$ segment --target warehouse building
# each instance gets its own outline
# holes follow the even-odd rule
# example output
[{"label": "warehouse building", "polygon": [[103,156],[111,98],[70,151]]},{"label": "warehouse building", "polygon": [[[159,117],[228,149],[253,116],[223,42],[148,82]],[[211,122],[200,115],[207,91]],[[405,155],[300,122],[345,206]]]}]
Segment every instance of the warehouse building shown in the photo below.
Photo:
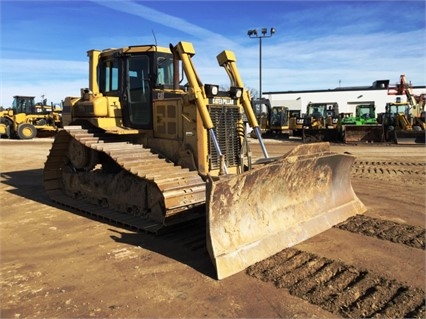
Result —
[{"label": "warehouse building", "polygon": [[[306,107],[310,102],[315,103],[338,103],[340,113],[354,113],[356,105],[363,104],[374,104],[376,108],[376,114],[384,112],[386,103],[393,102],[399,97],[402,103],[407,100],[405,95],[396,95],[396,86],[390,85],[390,80],[378,80],[373,82],[371,86],[339,87],[334,89],[322,90],[283,91],[279,92],[263,92],[263,97],[269,99],[272,106],[285,106],[290,109],[299,110],[303,113],[306,112]],[[426,86],[411,86],[412,94],[417,95],[426,94]]]}]

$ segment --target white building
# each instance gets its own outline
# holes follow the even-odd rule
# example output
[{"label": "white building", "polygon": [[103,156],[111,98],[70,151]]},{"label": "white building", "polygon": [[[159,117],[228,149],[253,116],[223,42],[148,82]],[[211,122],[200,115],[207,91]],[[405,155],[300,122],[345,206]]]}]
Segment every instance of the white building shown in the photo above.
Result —
[{"label": "white building", "polygon": [[[390,80],[377,80],[370,86],[346,87],[341,87],[333,89],[323,90],[284,91],[278,92],[263,92],[263,97],[269,99],[272,106],[286,106],[291,109],[300,110],[304,113],[309,102],[316,103],[326,103],[337,102],[339,106],[339,113],[346,113],[350,112],[355,113],[355,106],[359,104],[370,104],[374,103],[376,107],[376,114],[384,112],[386,103],[395,102],[396,98],[400,97],[402,102],[407,100],[405,95],[392,95],[394,87],[389,85]],[[426,86],[412,86],[411,88],[414,95],[426,94]]]}]

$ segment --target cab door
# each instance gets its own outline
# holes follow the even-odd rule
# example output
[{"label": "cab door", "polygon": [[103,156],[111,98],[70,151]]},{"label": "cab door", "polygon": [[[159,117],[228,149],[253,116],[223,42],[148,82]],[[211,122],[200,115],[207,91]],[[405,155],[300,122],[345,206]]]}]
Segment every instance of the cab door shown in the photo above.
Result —
[{"label": "cab door", "polygon": [[149,61],[149,57],[145,55],[135,55],[137,56],[132,56],[127,59],[127,91],[126,89],[128,114],[129,123],[132,128],[147,129],[152,129],[152,100],[149,73],[150,68]]}]

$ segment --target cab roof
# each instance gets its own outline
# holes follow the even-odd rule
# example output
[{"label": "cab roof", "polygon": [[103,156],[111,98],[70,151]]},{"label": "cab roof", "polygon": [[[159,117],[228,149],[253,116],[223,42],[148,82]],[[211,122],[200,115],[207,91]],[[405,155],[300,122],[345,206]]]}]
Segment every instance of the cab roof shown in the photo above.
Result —
[{"label": "cab roof", "polygon": [[137,53],[154,52],[158,52],[171,54],[171,52],[169,48],[157,46],[155,45],[134,45],[136,46],[131,46],[119,48],[108,48],[101,51],[101,55],[106,56],[116,54]]}]

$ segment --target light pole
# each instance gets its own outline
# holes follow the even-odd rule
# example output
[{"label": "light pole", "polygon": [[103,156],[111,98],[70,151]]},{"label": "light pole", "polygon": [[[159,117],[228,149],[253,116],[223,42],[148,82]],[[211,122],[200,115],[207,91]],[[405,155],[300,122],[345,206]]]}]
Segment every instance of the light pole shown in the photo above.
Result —
[{"label": "light pole", "polygon": [[262,38],[266,38],[270,37],[276,32],[276,28],[270,28],[269,30],[266,28],[262,28],[260,31],[260,35],[256,29],[254,29],[248,30],[248,36],[251,38],[258,38],[259,40],[259,100],[262,96]]}]

